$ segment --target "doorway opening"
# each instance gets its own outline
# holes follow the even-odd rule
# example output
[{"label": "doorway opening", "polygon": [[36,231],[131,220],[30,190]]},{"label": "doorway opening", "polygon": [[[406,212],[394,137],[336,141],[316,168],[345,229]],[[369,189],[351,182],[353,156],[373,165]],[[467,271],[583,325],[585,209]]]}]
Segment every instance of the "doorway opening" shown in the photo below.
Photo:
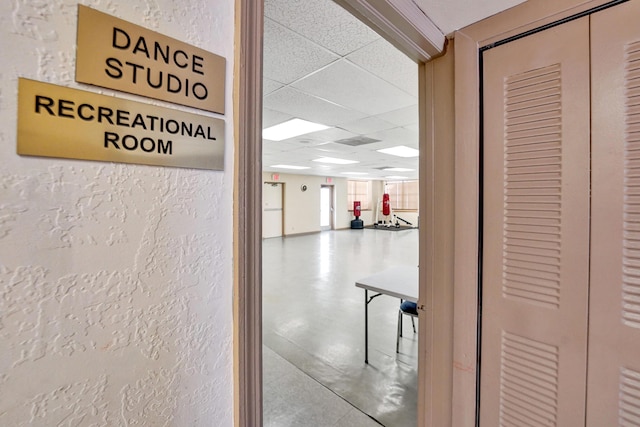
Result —
[{"label": "doorway opening", "polygon": [[[310,425],[335,425],[335,421],[321,418],[312,423],[308,417],[325,417],[340,414],[356,425],[377,425],[371,418],[390,426],[417,425],[418,338],[408,321],[396,353],[400,299],[383,295],[369,306],[368,365],[365,361],[365,325],[364,290],[355,286],[357,280],[397,265],[418,265],[418,229],[394,230],[350,229],[354,215],[349,182],[364,181],[372,191],[359,192],[354,200],[362,202],[362,220],[372,227],[386,181],[418,180],[418,64],[333,1],[316,0],[312,6],[320,8],[313,23],[303,20],[295,3],[265,0],[263,130],[294,121],[318,123],[326,128],[283,138],[270,132],[263,136],[263,181],[276,174],[284,185],[283,236],[262,241],[262,312],[265,424]],[[318,406],[316,400],[337,400],[328,411]],[[312,398],[310,406],[298,407],[305,395]],[[314,383],[322,388],[311,393]]]},{"label": "doorway opening", "polygon": [[334,195],[333,186],[326,185],[322,185],[320,193],[320,231],[326,231],[334,229],[334,216],[335,212],[334,207]]}]

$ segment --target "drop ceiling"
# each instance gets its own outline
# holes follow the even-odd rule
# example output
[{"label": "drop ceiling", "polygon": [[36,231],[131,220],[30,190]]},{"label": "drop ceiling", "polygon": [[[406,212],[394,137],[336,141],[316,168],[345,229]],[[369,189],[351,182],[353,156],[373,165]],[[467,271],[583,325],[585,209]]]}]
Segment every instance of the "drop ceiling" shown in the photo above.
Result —
[{"label": "drop ceiling", "polygon": [[[331,0],[264,0],[263,107],[263,129],[296,118],[325,125],[331,128],[279,141],[263,139],[263,170],[269,172],[290,173],[365,179],[416,179],[418,175],[418,158],[394,156],[377,151],[396,146],[418,148],[418,65],[380,36]],[[416,0],[415,4],[433,21],[443,34],[447,34],[521,2],[521,0]],[[324,164],[314,161],[324,156],[359,162],[345,165]],[[300,170],[285,169],[274,165],[285,165],[309,168]]]}]

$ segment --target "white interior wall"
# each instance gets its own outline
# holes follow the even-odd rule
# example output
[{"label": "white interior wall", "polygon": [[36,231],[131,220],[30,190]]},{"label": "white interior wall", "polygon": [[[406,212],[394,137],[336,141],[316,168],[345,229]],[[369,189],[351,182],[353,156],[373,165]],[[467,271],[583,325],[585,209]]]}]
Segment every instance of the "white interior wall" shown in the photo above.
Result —
[{"label": "white interior wall", "polygon": [[[104,425],[113,426],[232,426],[233,420],[232,345],[232,239],[233,123],[231,112],[226,115],[225,172],[17,156],[16,151],[17,80],[18,76],[202,114],[209,113],[74,83],[77,2],[55,1],[2,1],[0,9],[0,293],[0,426]],[[122,0],[95,0],[82,2],[99,10],[226,57],[226,111],[232,112],[234,28],[234,1]]]},{"label": "white interior wall", "polygon": [[[279,174],[278,180],[274,181],[270,172],[264,172],[263,177],[263,182],[278,182],[283,183],[284,204],[284,220],[283,235],[290,235],[320,231],[320,189],[322,185],[333,185],[335,201],[335,229],[342,229],[350,228],[351,221],[354,217],[352,212],[353,206],[348,206],[347,199],[347,178],[331,178],[331,183],[327,184],[327,178],[322,176],[287,174]],[[375,210],[384,191],[383,181],[375,180],[372,183],[372,208],[368,210],[362,210],[361,218],[366,226],[375,223]],[[397,215],[417,226],[418,222],[418,212],[397,212]],[[301,191],[302,184],[308,186],[306,191]],[[380,213],[379,220],[383,219]],[[406,225],[402,221],[400,225]]]},{"label": "white interior wall", "polygon": [[[336,214],[335,225],[337,229],[349,227],[351,219],[346,211],[346,200],[347,188],[346,179],[338,178],[332,178],[329,184],[326,177],[305,175],[287,174],[279,174],[278,182],[283,183],[284,205],[284,218],[283,235],[290,235],[315,232],[320,231],[320,190],[322,185],[334,185],[335,209]],[[263,173],[263,182],[274,182],[271,173]],[[308,186],[306,191],[301,190],[302,185]]]}]

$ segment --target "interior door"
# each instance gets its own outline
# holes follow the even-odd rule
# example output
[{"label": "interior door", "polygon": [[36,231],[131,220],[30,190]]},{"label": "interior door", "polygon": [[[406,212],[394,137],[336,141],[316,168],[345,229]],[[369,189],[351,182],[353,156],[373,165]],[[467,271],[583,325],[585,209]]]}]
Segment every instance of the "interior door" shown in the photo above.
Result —
[{"label": "interior door", "polygon": [[320,216],[321,221],[320,226],[321,231],[325,231],[333,229],[334,205],[333,186],[323,185],[321,188],[320,196],[321,198],[320,205],[321,209]]},{"label": "interior door", "polygon": [[640,25],[640,1],[631,1],[592,15],[592,65],[593,87],[592,110],[592,211],[591,279],[587,413],[587,426],[640,426]]},{"label": "interior door", "polygon": [[483,52],[483,100],[484,122],[482,288],[480,426],[584,426],[586,379],[589,260],[589,102],[589,19],[582,18]]},{"label": "interior door", "polygon": [[282,236],[283,224],[283,187],[282,183],[273,183],[265,182],[263,186],[263,208],[262,212],[263,224],[263,238],[279,237]]}]

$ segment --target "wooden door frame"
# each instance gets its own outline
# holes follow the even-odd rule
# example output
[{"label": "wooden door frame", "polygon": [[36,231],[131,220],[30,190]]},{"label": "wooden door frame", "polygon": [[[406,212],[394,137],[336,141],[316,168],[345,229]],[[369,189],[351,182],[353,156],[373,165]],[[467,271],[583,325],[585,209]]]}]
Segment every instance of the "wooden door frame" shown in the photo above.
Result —
[{"label": "wooden door frame", "polygon": [[234,78],[234,170],[233,235],[234,245],[233,268],[234,285],[233,316],[234,368],[233,372],[234,394],[234,425],[243,427],[262,426],[262,291],[261,287],[262,265],[261,253],[262,235],[261,201],[262,181],[262,64],[263,1],[236,0]]},{"label": "wooden door frame", "polygon": [[[262,235],[261,209],[262,173],[262,66],[263,0],[236,0],[234,78],[234,225],[233,229],[234,247],[234,298],[233,303],[234,377],[234,425],[242,427],[258,427],[262,425],[262,293],[261,283],[262,265],[261,255]],[[403,0],[336,0],[342,6],[379,33],[420,65],[441,54],[446,44],[445,38],[431,21],[414,3]],[[421,128],[432,121],[422,117],[427,114],[424,86],[426,80],[421,77],[420,102]],[[435,407],[428,402],[419,402],[419,426],[426,426],[425,414]],[[426,134],[420,131],[420,148],[426,150],[424,138]],[[422,294],[427,295],[425,281],[421,276],[420,285]],[[426,383],[425,372],[419,372],[420,383]],[[423,334],[435,329],[433,325],[421,329]],[[438,335],[446,335],[446,331],[440,331]],[[424,67],[420,66],[421,73],[426,72]],[[438,206],[433,201],[429,206]],[[421,242],[425,233],[421,231]],[[430,388],[436,390],[436,383]],[[421,185],[426,182],[421,177]]]},{"label": "wooden door frame", "polygon": [[480,49],[495,43],[596,8],[616,2],[609,0],[559,0],[552,2],[541,0],[530,0],[524,3],[454,33],[455,45],[455,194],[454,305],[454,327],[452,409],[451,425],[457,427],[477,425],[477,406],[479,397],[477,392],[478,344],[478,312],[480,277],[480,235],[481,208],[480,129]]}]

